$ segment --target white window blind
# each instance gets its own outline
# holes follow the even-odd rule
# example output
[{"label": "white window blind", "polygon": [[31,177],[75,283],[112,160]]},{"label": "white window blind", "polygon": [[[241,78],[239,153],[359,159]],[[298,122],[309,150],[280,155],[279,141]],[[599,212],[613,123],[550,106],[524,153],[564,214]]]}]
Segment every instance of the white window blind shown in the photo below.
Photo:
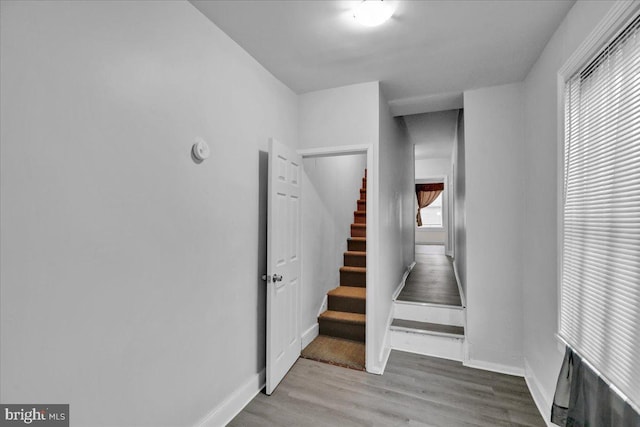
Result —
[{"label": "white window blind", "polygon": [[640,16],[621,33],[590,63],[565,83],[565,126],[563,239],[561,289],[560,336],[636,407],[640,408],[640,39]]}]

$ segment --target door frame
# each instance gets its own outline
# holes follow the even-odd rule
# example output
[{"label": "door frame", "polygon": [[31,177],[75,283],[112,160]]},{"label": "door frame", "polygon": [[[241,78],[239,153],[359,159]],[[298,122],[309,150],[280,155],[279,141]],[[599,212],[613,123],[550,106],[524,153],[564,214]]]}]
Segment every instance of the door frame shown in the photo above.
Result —
[{"label": "door frame", "polygon": [[[450,227],[453,222],[450,217],[450,213],[454,210],[449,207],[450,197],[448,175],[435,175],[432,176],[414,179],[415,184],[436,183],[443,183],[444,187],[443,194],[443,227],[442,227],[445,234],[444,246],[446,255],[453,257],[454,255],[454,244]],[[416,205],[416,211],[417,209],[417,203]]]},{"label": "door frame", "polygon": [[[378,233],[368,231],[378,229],[378,191],[379,185],[378,174],[373,145],[365,144],[361,145],[352,145],[298,149],[297,152],[303,159],[317,157],[329,157],[353,154],[365,154],[367,167],[367,197],[366,201],[367,213],[366,219],[367,233],[367,241],[366,304],[365,367],[367,372],[378,373],[376,362],[379,358],[375,353],[375,348],[373,344],[375,325],[373,314],[375,310],[375,295],[377,271],[377,260],[379,244]],[[304,272],[305,264],[304,251],[302,248],[301,268]],[[301,189],[301,199],[305,197],[305,185]],[[301,232],[301,238],[303,242],[305,238],[304,227]],[[300,325],[303,320],[299,319]],[[301,299],[302,291],[299,296]]]}]

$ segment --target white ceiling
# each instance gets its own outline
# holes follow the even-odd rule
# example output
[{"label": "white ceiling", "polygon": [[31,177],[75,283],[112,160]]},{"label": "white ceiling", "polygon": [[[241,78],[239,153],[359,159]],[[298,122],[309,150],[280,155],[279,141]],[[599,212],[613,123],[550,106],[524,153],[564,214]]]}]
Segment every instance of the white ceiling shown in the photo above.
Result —
[{"label": "white ceiling", "polygon": [[338,0],[317,1],[273,0],[218,1],[190,0],[196,7],[279,79],[297,93],[302,93],[368,81],[381,80],[384,93],[396,115],[460,107],[452,99],[461,100],[460,93],[465,90],[523,80],[532,65],[574,1],[552,0],[489,0],[427,1],[385,0],[397,7],[394,16],[380,27],[364,27],[356,23],[350,11],[360,1]]},{"label": "white ceiling", "polygon": [[410,142],[415,144],[415,159],[438,158],[451,158],[454,143],[456,136],[456,130],[459,110],[450,110],[421,114],[409,115],[404,117],[408,132]]}]

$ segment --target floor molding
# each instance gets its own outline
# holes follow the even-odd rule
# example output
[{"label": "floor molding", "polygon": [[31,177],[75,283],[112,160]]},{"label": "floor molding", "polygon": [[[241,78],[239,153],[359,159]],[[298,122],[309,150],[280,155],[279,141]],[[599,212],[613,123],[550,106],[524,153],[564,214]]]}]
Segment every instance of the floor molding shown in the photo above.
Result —
[{"label": "floor molding", "polygon": [[387,320],[385,326],[385,331],[382,342],[383,344],[376,365],[370,369],[367,365],[367,372],[381,375],[383,374],[387,364],[391,350],[391,339],[390,328],[393,321],[394,315],[394,307],[392,302]]},{"label": "floor molding", "polygon": [[457,269],[456,265],[455,260],[452,262],[453,268],[454,273],[460,296],[461,298],[461,302],[463,307],[466,307],[466,298],[462,288],[460,278]]},{"label": "floor molding", "polygon": [[195,425],[197,427],[217,427],[226,425],[263,389],[265,385],[265,369],[262,369],[259,373],[255,374],[247,381],[237,389],[226,399],[219,405],[215,408]]},{"label": "floor molding", "polygon": [[516,376],[523,377],[525,373],[523,368],[479,360],[473,359],[468,359],[463,362],[463,365],[472,368],[480,369],[504,374]]},{"label": "floor molding", "polygon": [[406,283],[406,280],[416,264],[416,261],[413,261],[406,269],[400,282],[396,289],[392,295],[392,301],[395,301],[403,289]]},{"label": "floor molding", "polygon": [[303,333],[301,337],[301,349],[303,349],[309,345],[319,334],[319,325],[317,322],[314,324]]},{"label": "floor molding", "polygon": [[535,404],[543,419],[548,427],[558,427],[550,421],[551,402],[543,392],[543,389],[533,372],[525,357],[524,362],[525,375],[524,377]]}]

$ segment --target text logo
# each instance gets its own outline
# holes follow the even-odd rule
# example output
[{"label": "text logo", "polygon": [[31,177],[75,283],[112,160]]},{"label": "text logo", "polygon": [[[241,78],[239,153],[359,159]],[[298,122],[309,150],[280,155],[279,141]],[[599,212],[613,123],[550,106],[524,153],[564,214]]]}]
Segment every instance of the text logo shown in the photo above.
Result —
[{"label": "text logo", "polygon": [[9,426],[59,427],[69,427],[69,404],[0,404],[0,427]]}]

